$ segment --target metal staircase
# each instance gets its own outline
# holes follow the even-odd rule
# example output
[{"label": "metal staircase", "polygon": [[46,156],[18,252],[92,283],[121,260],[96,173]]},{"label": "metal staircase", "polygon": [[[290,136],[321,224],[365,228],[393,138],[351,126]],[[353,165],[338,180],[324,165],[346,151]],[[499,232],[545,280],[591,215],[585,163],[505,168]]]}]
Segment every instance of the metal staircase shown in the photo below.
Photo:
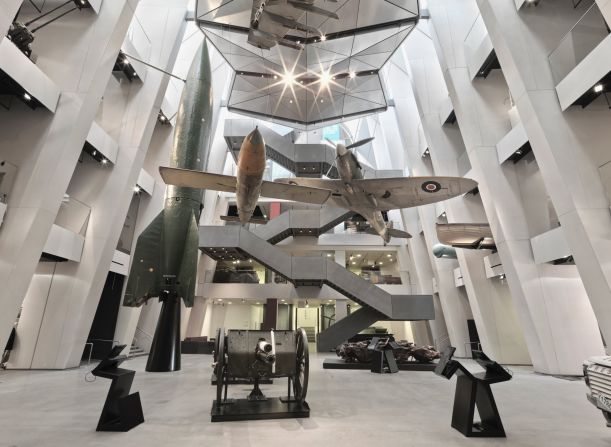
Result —
[{"label": "metal staircase", "polygon": [[254,259],[271,270],[284,277],[296,286],[317,286],[328,285],[365,308],[365,312],[358,311],[339,321],[319,334],[318,347],[320,351],[329,350],[374,322],[381,320],[404,320],[413,321],[434,319],[434,308],[432,295],[393,295],[354,274],[335,262],[322,257],[294,257],[240,226],[230,225],[226,226],[208,226],[200,227],[199,238],[200,249],[210,257],[217,260],[226,259],[228,252],[237,259],[243,260]]},{"label": "metal staircase", "polygon": [[340,208],[328,207],[324,207],[319,210],[290,210],[269,221],[266,225],[258,225],[252,232],[256,235],[272,244],[276,244],[291,236],[314,236],[318,237],[354,215],[354,213]]}]

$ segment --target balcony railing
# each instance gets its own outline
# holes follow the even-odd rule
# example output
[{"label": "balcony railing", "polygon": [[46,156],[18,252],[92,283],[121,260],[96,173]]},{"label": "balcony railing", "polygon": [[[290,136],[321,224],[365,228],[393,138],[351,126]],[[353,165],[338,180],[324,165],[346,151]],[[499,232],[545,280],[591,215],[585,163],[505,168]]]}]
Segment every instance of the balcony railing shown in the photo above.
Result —
[{"label": "balcony railing", "polygon": [[571,29],[561,40],[558,46],[549,54],[549,62],[556,85],[561,82],[577,65],[587,57],[590,52],[606,38],[610,32],[609,28],[597,4],[595,2]]}]

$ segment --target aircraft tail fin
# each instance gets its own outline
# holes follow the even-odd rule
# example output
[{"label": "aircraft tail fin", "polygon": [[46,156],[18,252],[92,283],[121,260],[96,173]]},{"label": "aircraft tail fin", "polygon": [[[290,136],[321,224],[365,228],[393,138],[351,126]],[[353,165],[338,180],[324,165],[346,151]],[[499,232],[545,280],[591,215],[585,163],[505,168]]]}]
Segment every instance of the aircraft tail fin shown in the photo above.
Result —
[{"label": "aircraft tail fin", "polygon": [[391,237],[398,238],[402,238],[407,239],[412,238],[412,235],[404,231],[392,228],[388,228],[388,233]]},{"label": "aircraft tail fin", "polygon": [[[397,238],[401,238],[408,239],[413,237],[408,233],[404,231],[392,228],[387,228],[387,233],[390,237]],[[378,233],[375,229],[371,228],[369,228],[364,231],[369,234],[378,235]]]},{"label": "aircraft tail fin", "polygon": [[[167,239],[167,224],[177,220],[174,215],[163,209],[139,236],[133,254],[123,304],[128,307],[138,307],[146,303],[150,298],[159,297],[167,290],[183,299],[187,307],[192,307],[194,300],[197,268],[198,250],[198,227],[196,217],[192,211],[186,210],[181,217],[187,219],[177,232],[184,237],[175,241]],[[179,264],[173,267],[169,268],[167,264],[169,254],[176,243],[182,248],[182,252]]]},{"label": "aircraft tail fin", "polygon": [[[258,224],[262,224],[262,225],[266,224],[270,221],[269,220],[262,218],[255,217],[251,217],[251,218],[248,223]],[[240,220],[238,216],[221,216],[220,219],[227,222],[240,222]]]}]

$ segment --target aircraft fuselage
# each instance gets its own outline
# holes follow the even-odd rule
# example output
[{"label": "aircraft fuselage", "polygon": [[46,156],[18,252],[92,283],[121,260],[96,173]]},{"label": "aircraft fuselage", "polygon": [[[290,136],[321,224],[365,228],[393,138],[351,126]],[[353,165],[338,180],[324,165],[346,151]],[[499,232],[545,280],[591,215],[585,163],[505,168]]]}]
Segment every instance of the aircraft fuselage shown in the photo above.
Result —
[{"label": "aircraft fuselage", "polygon": [[239,217],[241,224],[244,225],[249,222],[256,207],[259,197],[264,173],[266,166],[266,151],[264,141],[257,127],[253,132],[246,136],[240,148],[237,171],[236,199]]},{"label": "aircraft fuselage", "polygon": [[358,213],[366,219],[374,230],[380,235],[386,244],[390,242],[391,237],[388,233],[388,228],[381,212],[373,210],[377,207],[376,199],[369,194],[352,186],[351,181],[363,179],[363,171],[354,154],[342,145],[337,145],[337,167],[339,176],[343,183],[341,197],[332,195],[330,199],[337,206],[349,209]]}]

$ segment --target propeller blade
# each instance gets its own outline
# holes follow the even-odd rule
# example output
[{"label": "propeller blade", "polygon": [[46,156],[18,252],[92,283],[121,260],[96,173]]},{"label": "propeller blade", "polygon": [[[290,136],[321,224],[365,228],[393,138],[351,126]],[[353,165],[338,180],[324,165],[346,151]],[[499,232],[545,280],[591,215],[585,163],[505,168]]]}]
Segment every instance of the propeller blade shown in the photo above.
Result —
[{"label": "propeller blade", "polygon": [[371,137],[366,139],[358,141],[346,147],[348,149],[356,148],[357,147],[367,144],[375,139],[375,137]]},{"label": "propeller blade", "polygon": [[337,145],[333,141],[328,138],[325,138],[325,139],[330,146],[334,149],[336,149]]}]

